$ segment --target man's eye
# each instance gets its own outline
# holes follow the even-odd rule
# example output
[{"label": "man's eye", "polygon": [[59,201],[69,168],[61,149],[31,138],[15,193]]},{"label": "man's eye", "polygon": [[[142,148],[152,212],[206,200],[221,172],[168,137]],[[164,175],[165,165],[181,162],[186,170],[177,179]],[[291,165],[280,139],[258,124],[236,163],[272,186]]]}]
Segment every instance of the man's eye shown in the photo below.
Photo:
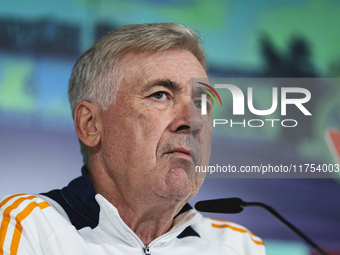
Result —
[{"label": "man's eye", "polygon": [[202,105],[202,104],[201,100],[198,100],[194,101],[195,106],[199,109],[201,109]]},{"label": "man's eye", "polygon": [[[202,108],[202,100],[195,100],[194,103],[197,109],[201,110]],[[212,110],[212,103],[211,103],[208,101],[206,105],[208,113],[209,112]]]},{"label": "man's eye", "polygon": [[167,98],[167,94],[165,92],[159,91],[160,92],[153,93],[151,96],[158,100],[163,100]]}]

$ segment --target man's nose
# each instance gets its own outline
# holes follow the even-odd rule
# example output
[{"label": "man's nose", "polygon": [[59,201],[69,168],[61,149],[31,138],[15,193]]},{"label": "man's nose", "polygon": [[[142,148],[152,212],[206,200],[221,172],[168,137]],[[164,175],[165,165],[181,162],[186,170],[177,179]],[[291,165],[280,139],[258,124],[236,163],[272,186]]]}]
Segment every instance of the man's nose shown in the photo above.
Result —
[{"label": "man's nose", "polygon": [[198,108],[197,107],[193,100],[190,100],[190,131],[194,136],[198,134],[202,128],[204,122],[203,118],[201,114],[201,110]]}]

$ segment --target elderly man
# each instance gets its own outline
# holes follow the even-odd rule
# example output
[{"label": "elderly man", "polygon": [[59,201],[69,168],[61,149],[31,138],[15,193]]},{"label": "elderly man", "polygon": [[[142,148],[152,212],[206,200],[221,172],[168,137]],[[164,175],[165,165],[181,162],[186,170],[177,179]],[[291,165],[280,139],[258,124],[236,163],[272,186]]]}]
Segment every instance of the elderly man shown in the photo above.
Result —
[{"label": "elderly man", "polygon": [[211,137],[211,107],[208,107],[208,115],[200,115],[200,90],[190,85],[190,78],[207,78],[205,70],[205,58],[199,39],[193,31],[181,25],[164,23],[133,25],[123,27],[108,34],[82,55],[74,67],[69,83],[69,95],[76,131],[78,135],[84,160],[82,176],[74,180],[65,188],[38,195],[15,195],[4,198],[0,204],[0,254],[153,254],[266,254],[262,241],[243,227],[233,223],[204,218],[186,203],[196,194],[202,183],[203,178],[192,178],[189,168],[198,165],[207,165],[210,157]]}]

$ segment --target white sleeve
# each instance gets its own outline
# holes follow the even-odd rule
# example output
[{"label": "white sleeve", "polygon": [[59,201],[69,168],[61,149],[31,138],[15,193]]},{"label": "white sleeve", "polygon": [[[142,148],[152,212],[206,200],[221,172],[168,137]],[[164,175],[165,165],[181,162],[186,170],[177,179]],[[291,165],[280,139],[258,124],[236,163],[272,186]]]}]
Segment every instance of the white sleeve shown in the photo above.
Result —
[{"label": "white sleeve", "polygon": [[26,222],[31,220],[33,217],[34,224],[39,224],[35,221],[36,217],[31,216],[35,214],[41,212],[44,208],[49,207],[48,203],[43,201],[36,196],[32,195],[13,195],[3,198],[0,202],[0,254],[9,255],[38,255],[42,254],[39,245],[39,241],[35,233],[38,232],[34,229],[25,229]]}]

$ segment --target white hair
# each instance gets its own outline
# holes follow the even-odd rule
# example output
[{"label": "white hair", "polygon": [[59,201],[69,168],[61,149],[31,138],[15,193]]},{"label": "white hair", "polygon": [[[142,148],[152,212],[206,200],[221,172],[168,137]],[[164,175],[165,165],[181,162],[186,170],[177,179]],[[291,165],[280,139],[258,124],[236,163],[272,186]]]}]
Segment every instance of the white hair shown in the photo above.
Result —
[{"label": "white hair", "polygon": [[[206,69],[206,59],[202,47],[200,39],[197,33],[183,25],[174,23],[156,23],[154,24],[138,24],[125,26],[111,32],[104,36],[80,57],[74,67],[69,82],[68,91],[73,119],[77,104],[82,101],[97,102],[105,111],[114,102],[119,85],[117,74],[120,67],[119,62],[128,52],[143,53],[155,53],[164,51],[170,49],[182,49],[191,52]],[[87,164],[86,146],[80,141],[84,164]]]}]

